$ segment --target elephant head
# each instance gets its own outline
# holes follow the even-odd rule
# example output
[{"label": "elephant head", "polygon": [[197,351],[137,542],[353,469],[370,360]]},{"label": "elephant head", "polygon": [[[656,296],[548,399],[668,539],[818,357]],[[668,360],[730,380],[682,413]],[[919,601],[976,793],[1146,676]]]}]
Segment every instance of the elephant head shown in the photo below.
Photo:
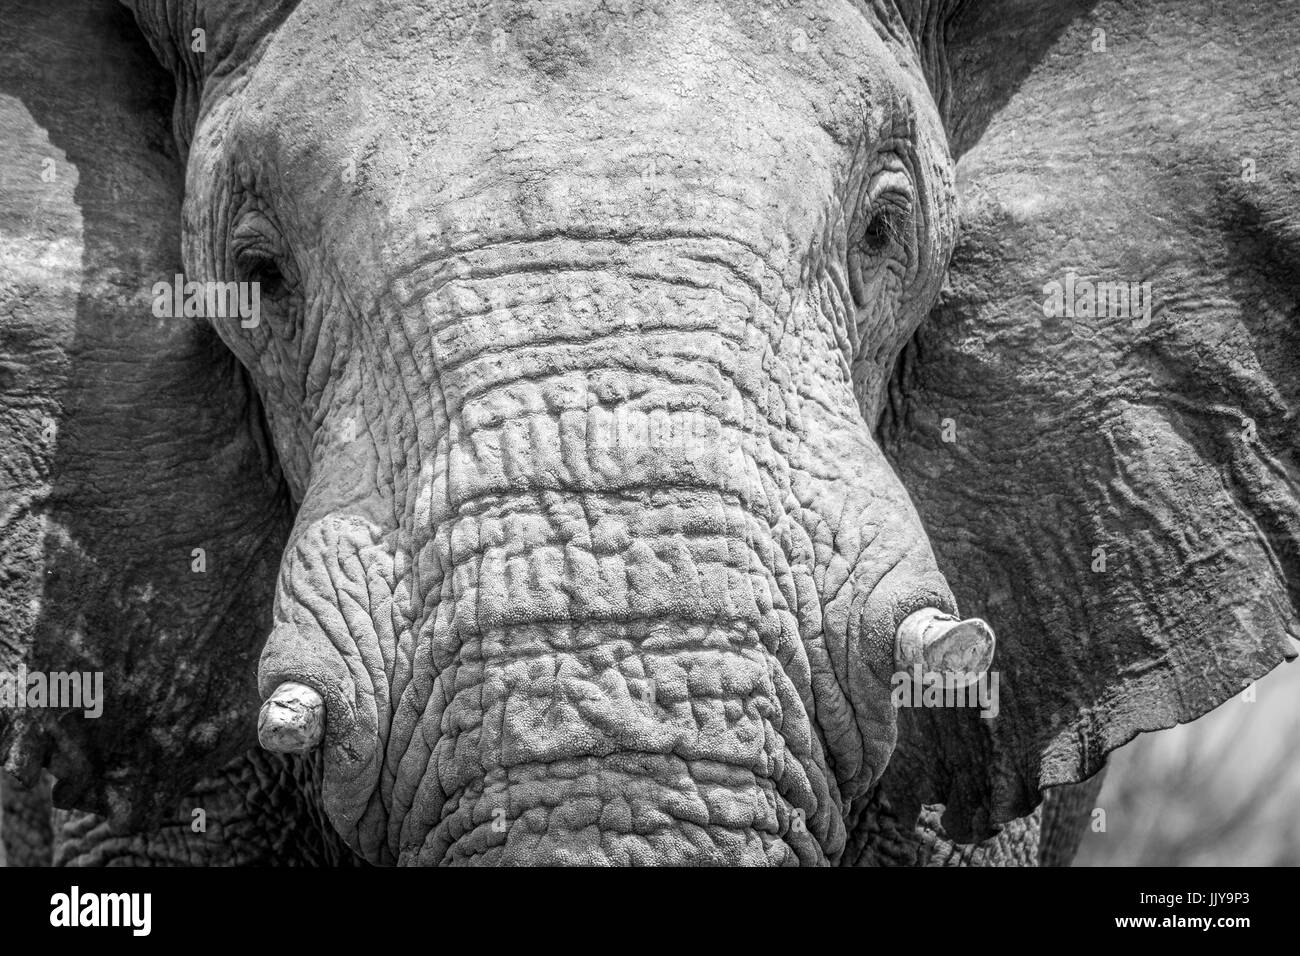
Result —
[{"label": "elephant head", "polygon": [[[1034,809],[1043,788],[1085,779],[1134,734],[1197,717],[1292,654],[1299,512],[1291,436],[1297,399],[1295,152],[1275,121],[1296,98],[1293,84],[1256,109],[1233,111],[1234,66],[1213,54],[1186,91],[1163,86],[1206,5],[812,0],[797,4],[641,0],[354,5],[335,0],[139,2],[23,4],[6,16],[21,36],[0,73],[6,150],[0,442],[5,449],[0,664],[105,672],[105,715],[0,710],[10,770],[54,772],[56,801],[145,826],[198,780],[253,744],[312,755],[328,821],[370,863],[847,863],[867,861],[882,812],[911,824],[923,804],[943,804],[948,834],[971,841]],[[982,673],[993,641],[983,618],[999,628],[992,707],[899,708],[894,689],[912,664]],[[1286,31],[1216,9],[1222,35],[1247,40],[1258,66],[1286,62]]]}]

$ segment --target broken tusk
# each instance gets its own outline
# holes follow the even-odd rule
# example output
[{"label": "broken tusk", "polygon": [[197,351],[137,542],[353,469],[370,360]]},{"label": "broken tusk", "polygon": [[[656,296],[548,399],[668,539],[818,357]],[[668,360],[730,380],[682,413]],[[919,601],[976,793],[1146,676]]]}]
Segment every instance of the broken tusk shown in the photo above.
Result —
[{"label": "broken tusk", "polygon": [[984,621],[977,618],[962,620],[932,608],[925,608],[910,615],[901,623],[896,634],[895,665],[898,670],[911,674],[919,667],[921,673],[940,673],[953,679],[957,687],[969,686],[987,672],[992,662],[996,640],[992,628]]},{"label": "broken tusk", "polygon": [[258,735],[262,747],[270,751],[284,753],[305,753],[316,747],[324,735],[325,703],[317,690],[300,683],[288,681],[279,685],[263,705],[259,714]]}]

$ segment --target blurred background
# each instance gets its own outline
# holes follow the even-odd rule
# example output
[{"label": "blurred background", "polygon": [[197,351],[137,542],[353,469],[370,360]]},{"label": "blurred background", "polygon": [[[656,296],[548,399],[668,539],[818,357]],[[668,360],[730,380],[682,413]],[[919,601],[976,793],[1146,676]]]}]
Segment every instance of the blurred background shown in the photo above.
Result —
[{"label": "blurred background", "polygon": [[1255,684],[1255,702],[1244,701],[1241,693],[1197,721],[1153,734],[1144,734],[1112,754],[1097,806],[1105,811],[1105,832],[1087,831],[1081,843],[1074,866],[1113,866],[1300,865],[1300,661],[1280,666]]}]

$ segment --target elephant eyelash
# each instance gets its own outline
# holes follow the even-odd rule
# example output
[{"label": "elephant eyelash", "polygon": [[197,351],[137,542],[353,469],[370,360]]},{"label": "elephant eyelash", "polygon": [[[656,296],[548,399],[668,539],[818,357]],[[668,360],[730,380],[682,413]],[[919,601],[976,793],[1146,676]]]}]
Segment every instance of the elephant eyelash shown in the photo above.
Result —
[{"label": "elephant eyelash", "polygon": [[860,246],[871,252],[881,252],[892,242],[897,234],[897,227],[891,215],[885,210],[874,215],[864,230],[863,234],[859,241]]},{"label": "elephant eyelash", "polygon": [[911,205],[902,199],[888,199],[877,203],[854,244],[855,248],[874,256],[882,255],[893,246],[902,246],[905,250],[907,241],[912,232]]},{"label": "elephant eyelash", "polygon": [[909,195],[890,189],[883,192],[871,202],[850,245],[847,265],[849,288],[854,305],[859,309],[871,307],[878,299],[881,281],[890,275],[902,275],[912,260],[915,227],[912,204]]}]

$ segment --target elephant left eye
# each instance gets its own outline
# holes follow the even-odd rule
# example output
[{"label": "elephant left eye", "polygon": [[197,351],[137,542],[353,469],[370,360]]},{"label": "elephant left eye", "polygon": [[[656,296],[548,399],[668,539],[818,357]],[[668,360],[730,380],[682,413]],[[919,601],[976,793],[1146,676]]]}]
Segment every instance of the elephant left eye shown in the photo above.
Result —
[{"label": "elephant left eye", "polygon": [[911,260],[915,229],[912,204],[909,192],[892,184],[875,185],[871,196],[849,245],[848,266],[849,284],[854,302],[858,308],[868,308],[881,301],[881,297],[905,277]]},{"label": "elephant left eye", "polygon": [[854,244],[855,249],[873,256],[883,255],[893,247],[905,245],[911,225],[911,204],[905,197],[892,195],[879,198],[872,203],[871,211]]},{"label": "elephant left eye", "polygon": [[867,251],[875,253],[883,252],[888,245],[898,237],[899,231],[897,222],[898,216],[891,210],[881,210],[875,214],[867,225],[859,242],[860,246]]}]

